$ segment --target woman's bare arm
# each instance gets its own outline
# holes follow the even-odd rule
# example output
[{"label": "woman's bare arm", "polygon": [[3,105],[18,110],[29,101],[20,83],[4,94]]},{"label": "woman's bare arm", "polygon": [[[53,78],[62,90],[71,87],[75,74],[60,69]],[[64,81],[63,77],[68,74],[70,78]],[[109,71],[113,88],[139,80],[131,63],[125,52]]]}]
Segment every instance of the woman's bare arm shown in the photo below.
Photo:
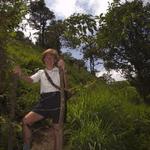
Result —
[{"label": "woman's bare arm", "polygon": [[27,81],[29,83],[33,83],[32,77],[31,79],[30,76],[25,75],[22,71],[20,67],[21,66],[16,66],[13,70],[14,73],[20,77],[20,79]]},{"label": "woman's bare arm", "polygon": [[23,74],[21,74],[20,78],[23,80],[27,81],[29,83],[33,83],[32,77],[31,79],[30,76],[27,76]]}]

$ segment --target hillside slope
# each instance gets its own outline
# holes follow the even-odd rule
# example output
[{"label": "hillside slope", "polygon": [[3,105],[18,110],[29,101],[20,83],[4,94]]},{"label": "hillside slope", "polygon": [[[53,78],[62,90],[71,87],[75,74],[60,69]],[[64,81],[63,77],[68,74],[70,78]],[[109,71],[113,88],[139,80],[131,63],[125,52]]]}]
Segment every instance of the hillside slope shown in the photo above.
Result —
[{"label": "hillside slope", "polygon": [[[80,66],[73,62],[72,58],[65,56],[65,60],[68,72],[68,76],[70,88],[74,88],[76,93],[68,102],[68,109],[67,122],[65,126],[65,150],[112,150],[149,150],[150,144],[150,108],[142,103],[140,98],[135,89],[129,85],[127,81],[121,82],[115,82],[107,84],[106,82],[91,75],[87,72],[85,68]],[[14,150],[20,150],[22,146],[22,136],[21,125],[20,123],[22,118],[27,112],[31,110],[32,106],[38,101],[38,97],[39,85],[37,84],[30,85],[27,83],[19,80],[17,90],[17,99],[15,107],[15,117],[13,121],[13,125],[15,133],[15,138],[14,142],[15,146]],[[23,69],[26,73],[30,74],[34,73],[38,69],[43,67],[40,57],[41,50],[33,45],[25,44],[24,42],[14,41],[8,44],[7,50],[9,57],[14,65],[19,64]],[[2,129],[0,135],[3,140],[0,145],[0,150],[7,150],[8,128],[9,117],[6,110],[1,114],[0,121]],[[34,129],[38,129],[42,127],[40,126],[50,125],[51,122],[48,120],[44,122],[35,125]],[[7,104],[5,106],[7,109]]]}]

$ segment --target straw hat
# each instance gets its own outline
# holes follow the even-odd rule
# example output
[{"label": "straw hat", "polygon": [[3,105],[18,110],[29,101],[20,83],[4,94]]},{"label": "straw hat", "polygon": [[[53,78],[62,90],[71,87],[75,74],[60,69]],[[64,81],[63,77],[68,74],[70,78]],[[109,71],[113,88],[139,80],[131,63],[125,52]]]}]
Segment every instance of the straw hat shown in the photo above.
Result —
[{"label": "straw hat", "polygon": [[50,48],[46,50],[42,53],[42,60],[44,64],[44,59],[47,54],[51,54],[51,55],[55,56],[56,63],[59,59],[59,55],[56,49],[52,49]]}]

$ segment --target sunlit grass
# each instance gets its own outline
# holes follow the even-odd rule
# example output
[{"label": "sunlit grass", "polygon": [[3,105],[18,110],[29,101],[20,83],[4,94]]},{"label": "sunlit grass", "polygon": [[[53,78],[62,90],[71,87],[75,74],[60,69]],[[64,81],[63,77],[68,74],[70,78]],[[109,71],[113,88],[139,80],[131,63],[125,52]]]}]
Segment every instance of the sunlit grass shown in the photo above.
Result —
[{"label": "sunlit grass", "polygon": [[[91,150],[134,150],[132,149],[141,150],[144,148],[148,149],[148,145],[149,147],[148,141],[150,138],[150,118],[149,111],[150,113],[150,108],[141,103],[139,105],[140,98],[135,89],[129,85],[124,85],[120,84],[120,88],[117,84],[116,88],[115,85],[107,85],[103,82],[99,81],[92,86],[94,87],[84,88],[81,90],[79,95],[74,100],[69,102],[69,106],[68,113],[69,111],[68,120],[68,124],[67,126],[70,130],[70,134],[68,140],[68,144],[70,145],[70,149],[75,149],[84,150],[82,149]],[[143,137],[147,135],[147,138]],[[147,131],[144,129],[146,127]]]}]

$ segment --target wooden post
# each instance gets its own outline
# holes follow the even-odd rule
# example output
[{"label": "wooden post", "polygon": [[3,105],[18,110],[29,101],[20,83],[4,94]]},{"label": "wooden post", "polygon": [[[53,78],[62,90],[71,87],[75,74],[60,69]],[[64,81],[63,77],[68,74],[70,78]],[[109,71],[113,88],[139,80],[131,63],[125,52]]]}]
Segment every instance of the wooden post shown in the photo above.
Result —
[{"label": "wooden post", "polygon": [[64,86],[64,72],[62,68],[59,68],[60,78],[61,93],[61,101],[60,110],[59,125],[59,144],[58,148],[59,146],[58,150],[63,150],[63,129],[64,119],[65,105],[65,101]]},{"label": "wooden post", "polygon": [[6,58],[6,56],[5,51],[1,42],[0,40],[0,94],[3,94],[4,90],[5,81],[4,83],[6,75],[5,73],[7,71],[5,70],[7,65]]},{"label": "wooden post", "polygon": [[17,81],[17,76],[15,74],[11,74],[11,79],[10,88],[9,99],[10,107],[9,111],[10,109],[9,115],[8,130],[8,150],[13,150],[14,146],[14,142],[15,138],[14,131],[13,123],[15,115],[15,107],[16,97]]}]

